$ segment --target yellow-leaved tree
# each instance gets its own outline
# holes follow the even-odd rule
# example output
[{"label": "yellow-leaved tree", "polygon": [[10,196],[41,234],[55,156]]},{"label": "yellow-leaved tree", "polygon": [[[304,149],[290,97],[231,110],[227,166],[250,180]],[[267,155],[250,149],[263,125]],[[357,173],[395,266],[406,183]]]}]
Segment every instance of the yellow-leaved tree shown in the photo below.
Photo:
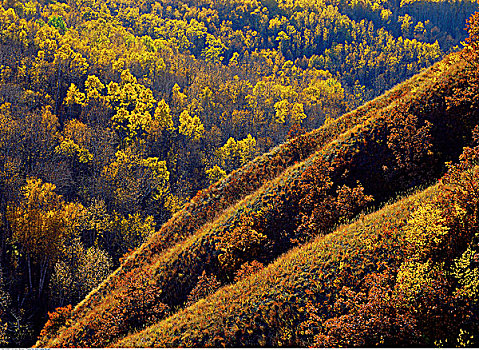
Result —
[{"label": "yellow-leaved tree", "polygon": [[434,205],[427,204],[425,205],[419,205],[408,220],[404,230],[407,244],[405,249],[408,254],[409,258],[401,264],[397,276],[396,292],[401,294],[408,302],[412,303],[417,299],[419,295],[424,295],[434,288],[434,285],[439,278],[445,274],[443,263],[432,261],[431,256],[432,252],[437,249],[450,230],[445,224],[445,220],[442,216],[442,210]]},{"label": "yellow-leaved tree", "polygon": [[249,134],[248,133],[247,137],[241,140],[237,141],[232,137],[229,138],[225,144],[216,151],[216,160],[217,164],[212,167],[205,170],[211,184],[226,176],[227,173],[237,168],[242,166],[255,157],[257,153],[256,144],[256,139]]},{"label": "yellow-leaved tree", "polygon": [[18,246],[21,257],[26,262],[28,274],[28,291],[42,295],[50,268],[55,264],[64,249],[78,232],[79,219],[84,209],[81,204],[65,202],[63,198],[55,192],[56,185],[45,183],[41,179],[30,178],[22,189],[22,197],[18,205],[11,203],[7,206],[7,216],[12,232],[12,240]]},{"label": "yellow-leaved tree", "polygon": [[112,162],[103,168],[100,181],[103,183],[103,194],[114,206],[117,211],[124,215],[134,213],[143,210],[147,213],[154,215],[160,215],[157,211],[161,211],[167,196],[169,189],[169,179],[170,173],[167,169],[165,161],[161,161],[156,157],[142,158],[133,148],[127,147],[126,149],[117,151],[115,158]]},{"label": "yellow-leaved tree", "polygon": [[86,249],[78,237],[64,250],[61,258],[55,263],[52,276],[50,280],[50,286],[52,302],[57,305],[73,304],[77,303],[102,282],[111,272],[114,263],[108,253],[101,249],[94,246]]},{"label": "yellow-leaved tree", "polygon": [[184,110],[179,117],[179,133],[184,135],[188,138],[194,140],[198,140],[204,136],[204,130],[205,132],[204,126],[198,116],[191,116],[187,110]]}]

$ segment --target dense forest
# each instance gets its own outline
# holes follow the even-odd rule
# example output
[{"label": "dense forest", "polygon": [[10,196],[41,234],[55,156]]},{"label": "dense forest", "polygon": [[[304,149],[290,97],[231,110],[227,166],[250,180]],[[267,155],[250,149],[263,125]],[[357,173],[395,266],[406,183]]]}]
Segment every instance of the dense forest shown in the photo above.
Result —
[{"label": "dense forest", "polygon": [[[162,346],[281,345],[305,346],[372,345],[379,334],[386,345],[453,343],[478,332],[474,325],[477,310],[467,303],[477,300],[477,267],[471,267],[477,238],[470,237],[475,224],[464,221],[477,207],[461,206],[471,193],[453,189],[471,185],[459,175],[465,170],[475,182],[473,130],[477,122],[477,16],[465,22],[478,7],[474,1],[316,0],[182,0],[134,1],[102,0],[3,0],[0,11],[0,346],[32,346],[38,338],[40,346]],[[367,241],[386,229],[379,213],[363,216],[395,198],[399,192],[429,186],[446,173],[445,162],[457,162],[464,146],[469,146],[457,166],[450,166],[440,185],[416,195],[430,202],[413,213],[411,199],[391,209],[398,221],[397,241],[381,240],[380,254],[369,245],[361,255],[374,254],[376,268],[361,267],[364,261],[343,250],[343,239],[356,248],[355,223],[334,232],[360,214],[374,227],[361,232]],[[386,306],[376,305],[399,278],[410,278],[413,267],[435,284],[427,287],[444,294],[424,295],[430,304],[413,315],[406,301],[416,297],[402,295],[387,305],[398,316],[359,335],[344,332],[350,319]],[[341,269],[362,268],[353,279],[334,280],[327,293],[308,284],[325,278],[319,264],[321,254],[338,254],[345,259]],[[309,283],[288,286],[293,299],[272,306],[266,294],[286,288],[281,278],[300,276],[304,263]],[[433,221],[439,238],[416,237],[403,221],[415,220],[418,215]],[[446,304],[457,309],[457,320],[443,327],[441,316]],[[434,334],[422,324],[433,310],[443,333]],[[207,306],[224,328],[207,327],[209,314],[194,313]],[[403,318],[413,327],[398,338],[392,330]],[[148,345],[133,333],[148,326]],[[399,249],[405,252],[392,261],[386,257]],[[377,278],[386,287],[370,291]],[[339,245],[321,240],[336,235]],[[242,306],[235,304],[239,294],[246,298]],[[202,300],[222,288],[213,298]]]}]

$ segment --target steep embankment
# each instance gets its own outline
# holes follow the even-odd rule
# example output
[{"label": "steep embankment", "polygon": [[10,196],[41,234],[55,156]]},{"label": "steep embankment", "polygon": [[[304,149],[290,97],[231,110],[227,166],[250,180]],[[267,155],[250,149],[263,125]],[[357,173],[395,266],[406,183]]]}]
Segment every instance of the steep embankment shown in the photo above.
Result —
[{"label": "steep embankment", "polygon": [[[477,188],[478,169],[469,168],[465,173],[454,170],[438,184],[418,193],[407,197],[372,214],[364,216],[324,237],[319,236],[312,242],[293,249],[259,272],[221,290],[153,326],[131,335],[114,344],[113,347],[136,347],[307,346],[326,347],[349,346],[428,346],[441,344],[452,345],[474,345],[472,335],[477,333],[477,311],[472,302],[477,295],[478,272],[471,269],[470,252],[478,240],[474,238],[479,220],[469,210],[478,208],[479,196],[472,190]],[[478,152],[476,148],[474,157],[477,162]]]},{"label": "steep embankment", "polygon": [[[308,314],[317,303],[324,304],[318,317],[333,318],[325,312],[328,304],[332,308],[342,287],[354,288],[359,286],[364,277],[378,270],[380,264],[388,260],[388,267],[398,269],[407,254],[403,253],[405,245],[403,228],[411,212],[417,206],[417,202],[425,203],[430,200],[434,193],[432,188],[391,205],[376,213],[371,214],[324,237],[318,237],[311,243],[295,248],[261,271],[233,285],[228,286],[207,298],[155,325],[119,341],[113,347],[173,347],[266,346],[297,345],[301,338],[297,331],[299,324],[308,320]],[[308,337],[304,335],[305,343]]]},{"label": "steep embankment", "polygon": [[183,306],[203,271],[218,278],[222,284],[232,281],[244,263],[256,260],[266,265],[291,248],[314,235],[330,232],[336,224],[355,215],[366,207],[372,195],[378,204],[392,197],[396,192],[429,182],[442,173],[444,161],[457,158],[465,141],[470,140],[471,128],[477,121],[477,111],[468,109],[467,101],[459,106],[449,104],[448,99],[467,90],[465,63],[456,54],[448,58],[368,104],[313,132],[295,139],[258,158],[194,198],[190,204],[161,228],[159,232],[129,257],[115,273],[75,308],[65,327],[46,330],[37,346],[105,346],[133,331],[158,322]]}]

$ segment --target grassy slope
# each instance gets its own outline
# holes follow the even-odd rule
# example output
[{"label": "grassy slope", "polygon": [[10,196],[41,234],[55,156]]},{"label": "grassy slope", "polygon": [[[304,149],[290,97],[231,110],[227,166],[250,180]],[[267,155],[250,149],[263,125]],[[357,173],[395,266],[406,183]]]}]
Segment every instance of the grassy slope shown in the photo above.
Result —
[{"label": "grassy slope", "polygon": [[[389,260],[390,265],[399,266],[404,258],[402,253],[403,233],[402,228],[418,201],[425,204],[434,194],[435,186],[414,195],[410,196],[338,229],[329,235],[317,238],[312,242],[288,252],[260,272],[235,284],[223,288],[214,294],[181,311],[169,318],[140,332],[131,335],[114,344],[113,347],[131,347],[238,346],[273,346],[282,345],[280,340],[287,331],[288,323],[286,319],[281,319],[281,314],[275,313],[275,309],[287,303],[291,307],[290,312],[300,319],[306,317],[307,308],[304,301],[310,298],[308,291],[325,304],[334,303],[334,298],[342,286],[354,286],[359,284],[366,274],[376,270],[381,261]],[[341,270],[347,270],[348,274],[342,274]]]},{"label": "grassy slope", "polygon": [[[103,321],[107,324],[111,321],[112,310],[120,308],[118,297],[128,284],[127,279],[143,272],[152,278],[158,290],[162,290],[161,300],[174,307],[179,307],[203,270],[215,271],[216,253],[214,247],[219,237],[227,228],[235,225],[247,206],[255,209],[264,207],[264,201],[271,203],[271,198],[284,187],[291,188],[292,179],[299,177],[305,169],[318,159],[324,157],[333,157],[340,150],[347,148],[354,158],[356,142],[362,138],[361,133],[366,134],[372,132],[379,121],[395,105],[409,105],[423,94],[429,93],[437,83],[439,77],[452,77],[460,67],[460,63],[447,67],[443,64],[438,64],[395,88],[379,98],[306,136],[314,141],[312,146],[307,141],[295,147],[294,142],[289,142],[258,158],[213,187],[195,197],[189,205],[162,228],[159,232],[133,254],[113,275],[76,307],[73,317],[68,322],[68,327],[61,330],[59,334],[50,336],[37,344],[39,346],[64,346],[73,344],[79,346],[104,345],[113,340],[111,336],[107,338],[98,329]],[[299,163],[290,168],[274,181],[268,181],[296,162],[308,157],[315,149],[319,149],[308,161]],[[129,330],[120,328],[113,332],[114,336],[120,336]],[[309,144],[309,150],[301,147],[305,144]],[[447,74],[441,74],[443,70],[447,70]],[[264,184],[263,188],[257,189]]]}]

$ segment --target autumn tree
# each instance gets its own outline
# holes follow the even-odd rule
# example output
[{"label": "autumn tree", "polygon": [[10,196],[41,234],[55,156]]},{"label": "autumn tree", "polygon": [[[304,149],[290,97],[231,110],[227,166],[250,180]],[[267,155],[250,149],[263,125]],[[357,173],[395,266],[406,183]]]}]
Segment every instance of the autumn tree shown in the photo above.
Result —
[{"label": "autumn tree", "polygon": [[77,234],[76,230],[78,223],[78,219],[83,209],[82,204],[72,203],[66,203],[63,198],[55,193],[55,184],[43,183],[40,179],[27,179],[27,184],[23,187],[22,192],[23,197],[18,206],[11,204],[7,209],[7,216],[12,229],[12,238],[18,245],[26,260],[28,275],[28,292],[42,294],[46,285],[50,269],[60,256],[63,247]]},{"label": "autumn tree", "polygon": [[125,148],[127,149],[117,151],[114,160],[103,168],[101,175],[101,180],[105,187],[107,197],[111,202],[119,213],[125,214],[132,213],[143,210],[154,215],[159,215],[168,190],[169,184],[168,182],[170,174],[166,167],[166,162],[162,161],[155,157],[143,158],[132,148]]},{"label": "autumn tree", "polygon": [[51,305],[59,305],[74,304],[82,300],[87,294],[101,283],[110,273],[113,265],[110,256],[104,251],[94,246],[85,248],[79,239],[75,239],[69,246],[64,248],[64,255],[55,264],[50,282],[50,287],[52,295]]}]

